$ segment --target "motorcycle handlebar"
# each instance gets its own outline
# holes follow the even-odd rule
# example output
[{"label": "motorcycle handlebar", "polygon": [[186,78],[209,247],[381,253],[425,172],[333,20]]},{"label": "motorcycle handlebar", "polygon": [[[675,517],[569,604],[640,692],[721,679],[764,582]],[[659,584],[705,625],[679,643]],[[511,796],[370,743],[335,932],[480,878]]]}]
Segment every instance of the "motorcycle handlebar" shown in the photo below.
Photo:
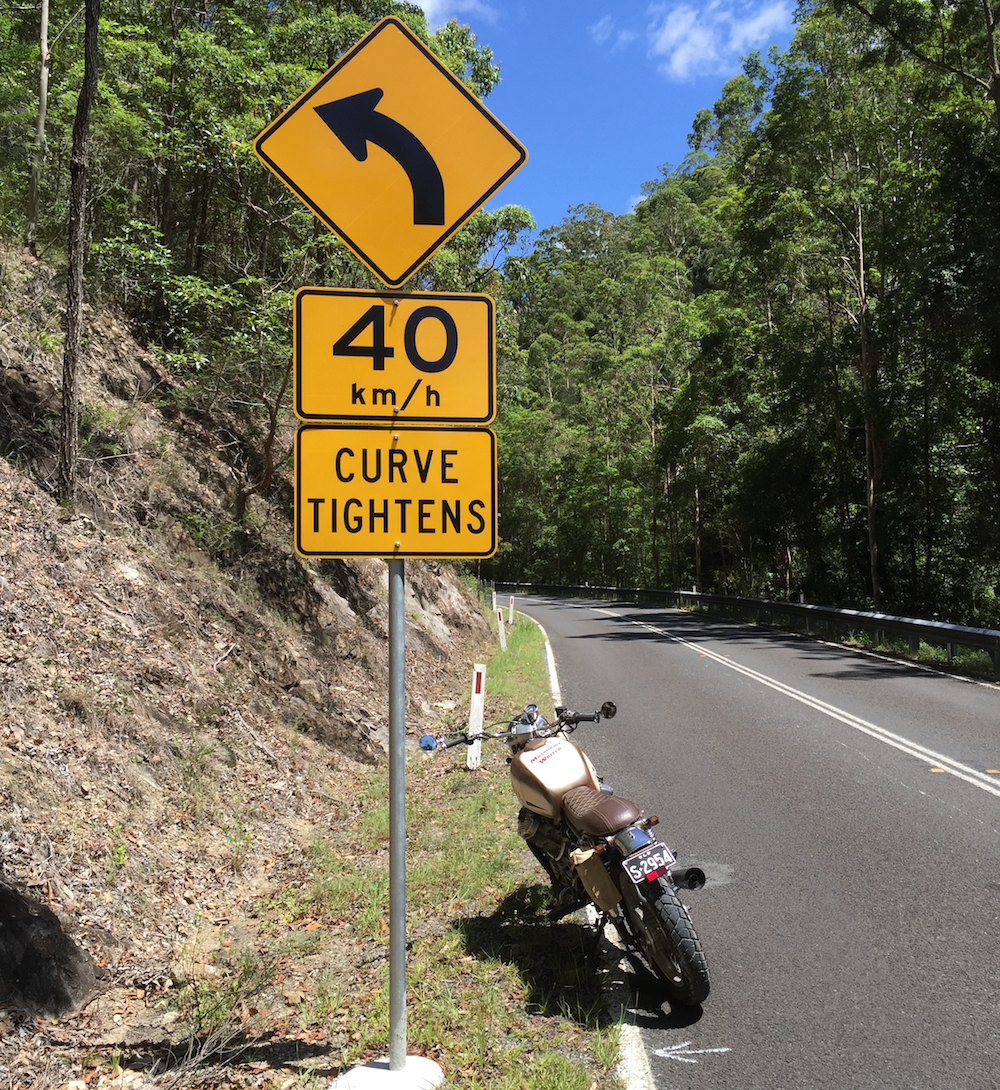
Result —
[{"label": "motorcycle handlebar", "polygon": [[[600,722],[602,718],[612,718],[617,710],[613,702],[606,701],[599,712],[589,714],[573,712],[564,707],[556,707],[556,721],[545,728],[552,733],[556,733],[565,728],[571,728],[583,722]],[[470,745],[477,740],[508,738],[513,734],[513,726],[510,730],[485,733],[474,736],[464,733],[451,739],[424,734],[419,741],[420,748],[426,751],[451,748],[458,745]]]}]

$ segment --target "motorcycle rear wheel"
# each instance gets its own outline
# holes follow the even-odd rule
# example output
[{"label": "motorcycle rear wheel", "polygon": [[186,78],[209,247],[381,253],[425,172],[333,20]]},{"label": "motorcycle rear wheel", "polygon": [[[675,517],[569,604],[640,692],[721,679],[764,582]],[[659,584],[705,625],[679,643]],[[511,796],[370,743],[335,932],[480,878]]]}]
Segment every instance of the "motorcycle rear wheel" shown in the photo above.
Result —
[{"label": "motorcycle rear wheel", "polygon": [[710,988],[708,968],[703,950],[687,910],[672,887],[660,882],[655,898],[647,899],[631,881],[622,876],[623,911],[630,938],[638,951],[664,987],[670,1000],[684,1006],[698,1006],[707,998]]}]

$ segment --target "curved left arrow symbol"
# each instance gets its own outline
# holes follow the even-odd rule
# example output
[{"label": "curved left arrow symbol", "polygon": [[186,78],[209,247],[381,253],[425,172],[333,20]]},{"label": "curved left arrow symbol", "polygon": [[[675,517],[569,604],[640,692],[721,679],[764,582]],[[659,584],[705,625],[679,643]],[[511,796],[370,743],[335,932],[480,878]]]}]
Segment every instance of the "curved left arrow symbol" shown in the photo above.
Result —
[{"label": "curved left arrow symbol", "polygon": [[315,107],[315,111],[358,162],[366,161],[368,154],[368,143],[376,144],[396,160],[408,176],[413,192],[413,221],[415,225],[444,225],[445,219],[443,178],[435,161],[427,149],[413,133],[397,121],[375,109],[385,92],[380,88],[372,89]]}]

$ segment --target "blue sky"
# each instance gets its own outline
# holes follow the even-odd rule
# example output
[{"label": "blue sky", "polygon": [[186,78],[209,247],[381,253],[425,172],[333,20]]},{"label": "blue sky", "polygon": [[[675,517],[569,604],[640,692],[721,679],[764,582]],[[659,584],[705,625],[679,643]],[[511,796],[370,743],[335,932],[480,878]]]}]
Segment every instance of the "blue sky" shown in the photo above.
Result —
[{"label": "blue sky", "polygon": [[501,83],[485,101],[489,108],[528,149],[528,162],[487,207],[516,203],[529,209],[541,229],[562,221],[571,205],[593,202],[614,213],[625,213],[640,196],[642,182],[658,178],[660,164],[680,164],[688,150],[686,139],[697,109],[713,106],[725,81],[740,70],[740,58],[755,48],[766,54],[771,44],[787,45],[792,32],[795,0],[451,0],[424,0],[422,5],[433,29],[453,17],[470,26],[479,43],[490,47],[501,67]]}]

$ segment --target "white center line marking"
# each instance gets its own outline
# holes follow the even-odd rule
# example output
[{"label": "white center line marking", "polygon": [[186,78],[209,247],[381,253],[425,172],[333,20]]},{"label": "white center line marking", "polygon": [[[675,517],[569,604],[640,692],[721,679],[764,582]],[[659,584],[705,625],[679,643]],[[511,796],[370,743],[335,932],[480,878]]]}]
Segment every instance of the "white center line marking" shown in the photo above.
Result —
[{"label": "white center line marking", "polygon": [[712,651],[696,645],[666,629],[645,622],[624,618],[615,611],[593,606],[596,612],[610,616],[669,639],[695,652],[777,691],[788,697],[922,761],[941,766],[941,770],[1000,798],[1000,786],[995,779],[971,767],[858,717]]}]

